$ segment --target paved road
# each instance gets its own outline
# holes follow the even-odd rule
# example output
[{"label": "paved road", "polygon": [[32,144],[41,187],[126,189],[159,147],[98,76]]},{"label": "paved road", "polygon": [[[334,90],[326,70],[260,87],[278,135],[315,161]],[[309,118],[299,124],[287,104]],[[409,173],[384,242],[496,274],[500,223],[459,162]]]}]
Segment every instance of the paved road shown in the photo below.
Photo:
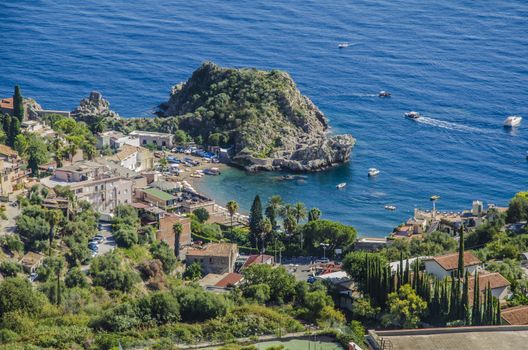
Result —
[{"label": "paved road", "polygon": [[5,213],[7,217],[6,221],[0,219],[0,235],[10,234],[14,233],[16,227],[15,222],[15,218],[20,214],[20,210],[18,206],[12,206],[10,201],[10,203],[2,203],[4,204],[6,209]]}]

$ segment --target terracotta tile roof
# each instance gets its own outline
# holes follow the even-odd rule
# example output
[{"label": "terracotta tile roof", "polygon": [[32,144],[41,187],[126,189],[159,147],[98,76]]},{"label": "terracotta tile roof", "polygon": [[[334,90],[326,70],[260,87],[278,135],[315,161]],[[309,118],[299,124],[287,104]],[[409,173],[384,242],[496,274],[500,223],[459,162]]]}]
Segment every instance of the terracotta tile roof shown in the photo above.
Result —
[{"label": "terracotta tile roof", "polygon": [[214,285],[217,287],[225,288],[227,287],[236,285],[237,283],[241,281],[242,277],[242,275],[237,273],[229,273]]},{"label": "terracotta tile roof", "polygon": [[121,161],[128,158],[129,157],[135,153],[139,151],[139,147],[130,146],[125,144],[119,152],[109,158],[110,160]]},{"label": "terracotta tile roof", "polygon": [[[444,270],[449,271],[456,269],[458,266],[458,253],[454,253],[446,255],[433,257],[427,260],[432,260],[438,263]],[[465,267],[470,266],[478,265],[482,262],[471,252],[464,252],[464,263]]]},{"label": "terracotta tile roof", "polygon": [[186,256],[228,256],[234,251],[236,252],[237,245],[232,243],[209,243],[205,248],[201,249],[189,249]]},{"label": "terracotta tile roof", "polygon": [[272,263],[273,261],[273,256],[267,255],[263,254],[265,255],[250,255],[246,261],[240,269],[244,269],[254,264],[267,263],[270,259]]},{"label": "terracotta tile roof", "polygon": [[528,305],[518,306],[501,310],[501,314],[502,318],[507,324],[512,325],[528,325]]},{"label": "terracotta tile roof", "polygon": [[[510,282],[498,272],[493,272],[491,273],[479,273],[478,278],[479,276],[479,289],[482,293],[489,285],[492,289],[506,287],[510,285]],[[470,276],[468,280],[470,290],[473,290],[474,284],[474,276]]]},{"label": "terracotta tile roof", "polygon": [[24,266],[31,267],[35,265],[40,263],[45,257],[44,255],[34,252],[30,251],[24,255],[19,262]]},{"label": "terracotta tile roof", "polygon": [[13,98],[11,97],[9,98],[5,98],[1,99],[0,104],[0,108],[11,109],[15,108],[14,107]]},{"label": "terracotta tile roof", "polygon": [[14,150],[6,145],[0,144],[0,154],[3,154],[10,157],[17,157],[18,155],[18,153]]}]

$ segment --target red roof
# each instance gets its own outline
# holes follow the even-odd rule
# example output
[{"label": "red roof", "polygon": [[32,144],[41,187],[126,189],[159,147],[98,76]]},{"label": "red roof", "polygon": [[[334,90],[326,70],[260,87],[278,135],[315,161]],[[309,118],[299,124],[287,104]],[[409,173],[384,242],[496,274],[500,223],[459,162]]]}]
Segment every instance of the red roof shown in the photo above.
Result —
[{"label": "red roof", "polygon": [[[449,271],[453,270],[458,268],[458,253],[453,253],[447,255],[437,256],[427,260],[432,260],[439,264],[444,270]],[[471,252],[464,252],[464,265],[465,267],[469,266],[478,265],[482,262]]]},{"label": "red roof", "polygon": [[250,266],[254,264],[261,264],[268,263],[271,259],[271,263],[273,263],[273,261],[274,257],[269,255],[250,255],[246,261],[241,268],[241,270],[249,267]]},{"label": "red roof", "polygon": [[228,273],[228,274],[214,285],[217,287],[225,288],[227,287],[236,285],[242,279],[242,275],[237,273]]},{"label": "red roof", "polygon": [[512,325],[528,325],[528,305],[523,305],[514,307],[501,310],[501,317],[507,324]]},{"label": "red roof", "polygon": [[0,100],[0,108],[11,109],[13,109],[14,108],[13,99],[12,97],[8,98],[4,98]]},{"label": "red roof", "polygon": [[[483,273],[479,274],[479,290],[484,291],[489,285],[491,289],[506,287],[510,285],[510,282],[498,272],[494,272],[492,273]],[[473,290],[474,284],[474,276],[471,276],[468,280],[470,290]]]}]

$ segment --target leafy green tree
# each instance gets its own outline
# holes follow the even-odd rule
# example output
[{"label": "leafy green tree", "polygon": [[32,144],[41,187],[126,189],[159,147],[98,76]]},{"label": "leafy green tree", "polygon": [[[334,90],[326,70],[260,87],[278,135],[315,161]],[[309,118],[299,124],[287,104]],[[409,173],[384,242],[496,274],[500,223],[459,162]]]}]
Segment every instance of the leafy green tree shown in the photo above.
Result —
[{"label": "leafy green tree", "polygon": [[163,293],[159,292],[151,295],[149,299],[150,309],[150,315],[153,320],[159,325],[176,322],[180,320],[180,306],[178,300],[172,295],[168,293]]},{"label": "leafy green tree", "polygon": [[26,248],[29,250],[42,250],[45,245],[45,241],[48,240],[49,234],[50,226],[45,217],[45,213],[42,209],[34,210],[35,206],[31,206],[24,209],[23,213],[16,219],[16,231],[25,242]]},{"label": "leafy green tree", "polygon": [[42,299],[33,289],[30,283],[24,277],[24,279],[13,277],[9,277],[0,282],[0,317],[3,317],[7,313],[15,311],[34,315],[39,313],[44,305]]},{"label": "leafy green tree", "polygon": [[187,266],[185,271],[183,275],[184,278],[188,280],[196,281],[202,278],[203,277],[202,266],[197,262],[193,262],[193,263]]},{"label": "leafy green tree", "polygon": [[404,328],[416,328],[421,320],[421,318],[427,310],[427,303],[419,296],[415,292],[410,285],[406,284],[401,286],[397,292],[390,293],[388,297],[388,304],[389,312],[383,320],[386,326],[388,325],[392,325]]},{"label": "leafy green tree", "polygon": [[260,284],[266,284],[270,286],[270,302],[281,304],[294,300],[295,294],[296,282],[294,277],[287,272],[283,267],[274,268],[266,264],[256,264],[252,265],[243,271],[244,278],[244,282],[242,286],[243,293],[247,287],[248,288],[253,285]]},{"label": "leafy green tree", "polygon": [[24,117],[24,108],[23,99],[20,88],[17,84],[14,90],[13,100],[14,112],[14,116],[18,119],[20,123],[23,121]]},{"label": "leafy green tree", "polygon": [[289,234],[293,234],[297,226],[295,219],[291,214],[284,219],[283,224],[285,231]]},{"label": "leafy green tree", "polygon": [[27,152],[28,144],[26,137],[22,134],[18,134],[15,138],[13,147],[15,151],[17,151],[20,156],[23,157],[25,156]]},{"label": "leafy green tree", "polygon": [[305,238],[305,246],[308,252],[322,254],[321,242],[329,244],[327,251],[329,251],[331,255],[336,248],[340,248],[346,251],[353,245],[357,236],[357,232],[353,227],[344,225],[336,222],[325,220],[317,220],[306,223],[301,229],[302,233]]},{"label": "leafy green tree", "polygon": [[22,267],[19,263],[12,261],[2,261],[0,264],[0,271],[3,277],[15,277],[17,274],[22,272]]},{"label": "leafy green tree", "polygon": [[265,247],[266,238],[272,231],[272,225],[270,220],[266,217],[261,221],[260,226],[262,248],[261,252],[264,253]]},{"label": "leafy green tree", "polygon": [[119,290],[125,292],[131,291],[136,282],[139,282],[139,275],[123,263],[120,257],[114,252],[101,256],[99,256],[92,260],[89,271],[90,276],[91,275],[93,284],[97,286],[101,286],[109,290]]},{"label": "leafy green tree", "polygon": [[522,194],[518,194],[510,201],[507,213],[506,221],[509,223],[515,223],[526,220],[528,216],[528,198]]},{"label": "leafy green tree", "polygon": [[321,211],[317,208],[312,208],[308,213],[308,221],[314,221],[319,220],[321,215]]},{"label": "leafy green tree", "polygon": [[174,254],[174,250],[170,248],[168,244],[164,241],[157,241],[152,243],[150,247],[150,251],[154,259],[158,259],[162,262],[164,273],[170,273],[175,268],[177,260]]},{"label": "leafy green tree", "polygon": [[180,305],[181,319],[186,322],[201,322],[219,317],[225,315],[227,311],[227,303],[224,297],[221,295],[204,291],[201,287],[184,287],[174,290],[172,294],[176,297]]},{"label": "leafy green tree", "polygon": [[174,139],[175,143],[179,144],[183,144],[189,141],[189,137],[185,131],[181,130],[177,130],[174,135]]},{"label": "leafy green tree", "polygon": [[28,158],[28,168],[31,169],[33,177],[38,177],[39,173],[38,169],[39,165],[44,164],[49,161],[49,155],[46,143],[44,141],[42,138],[34,134],[30,134],[27,138],[28,140],[28,146],[27,150]]},{"label": "leafy green tree", "polygon": [[85,288],[88,287],[88,282],[86,277],[79,267],[74,267],[68,271],[65,277],[65,283],[66,287],[71,288],[77,287],[81,288]]},{"label": "leafy green tree", "polygon": [[255,284],[251,285],[244,289],[243,293],[244,297],[253,301],[260,304],[264,304],[270,300],[270,286],[266,284]]},{"label": "leafy green tree", "polygon": [[277,227],[277,219],[280,214],[280,211],[283,204],[283,201],[280,195],[272,195],[268,201],[265,211],[266,216],[268,217],[271,222],[273,227]]},{"label": "leafy green tree", "polygon": [[204,223],[209,219],[210,215],[208,211],[204,208],[198,208],[193,211],[193,213],[197,219],[200,223]]}]

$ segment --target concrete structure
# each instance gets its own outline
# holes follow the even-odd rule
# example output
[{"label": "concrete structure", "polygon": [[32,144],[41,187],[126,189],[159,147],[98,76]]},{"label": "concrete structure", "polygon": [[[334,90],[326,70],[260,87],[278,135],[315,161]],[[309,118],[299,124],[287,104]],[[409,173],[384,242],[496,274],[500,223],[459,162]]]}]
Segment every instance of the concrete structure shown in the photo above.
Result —
[{"label": "concrete structure", "polygon": [[37,132],[44,129],[44,125],[34,120],[26,120],[21,123],[21,129],[25,131],[26,132]]},{"label": "concrete structure", "polygon": [[113,149],[117,150],[121,149],[124,145],[128,145],[138,147],[140,146],[140,141],[139,137],[135,136],[125,135],[117,131],[112,130],[100,133],[96,136],[97,140],[96,148],[100,149],[105,147],[109,147]]},{"label": "concrete structure", "polygon": [[512,325],[528,325],[528,305],[522,305],[514,307],[508,308],[501,310],[501,315],[503,324]]},{"label": "concrete structure", "polygon": [[158,147],[159,148],[164,147],[169,148],[173,147],[173,135],[168,133],[163,133],[143,131],[135,130],[137,131],[133,131],[128,135],[138,137],[141,146],[145,146],[149,145]]},{"label": "concrete structure", "polygon": [[14,110],[13,97],[8,97],[10,98],[4,98],[0,100],[0,113],[5,114],[13,115],[14,114]]},{"label": "concrete structure", "polygon": [[201,264],[204,274],[212,273],[217,274],[221,274],[234,272],[234,267],[235,261],[238,255],[238,248],[236,244],[230,243],[211,243],[203,248],[197,248],[189,249],[186,254],[186,264],[189,265],[196,262]]},{"label": "concrete structure", "polygon": [[41,111],[37,111],[37,113],[40,118],[44,118],[49,116],[52,115],[59,115],[65,117],[70,117],[70,113],[69,111],[55,110],[39,110]]},{"label": "concrete structure", "polygon": [[34,252],[30,251],[24,255],[19,262],[27,273],[35,273],[38,267],[41,265],[45,258],[45,256],[41,254]]},{"label": "concrete structure", "polygon": [[475,327],[452,327],[417,329],[391,330],[383,331],[369,330],[366,339],[370,349],[379,350],[391,349],[394,350],[469,350],[526,349],[528,342],[528,326],[477,326]]},{"label": "concrete structure", "polygon": [[154,166],[154,157],[152,153],[147,149],[142,147],[138,147],[125,144],[117,154],[113,155],[104,158],[113,162],[127,169],[132,170],[137,172],[146,171],[152,170]]},{"label": "concrete structure", "polygon": [[[478,273],[479,282],[479,291],[483,298],[485,290],[489,285],[490,289],[491,287],[492,295],[500,301],[504,301],[510,294],[510,282],[499,273],[495,272],[489,273],[490,272]],[[475,277],[471,276],[468,280],[469,290],[470,299],[473,299]]]},{"label": "concrete structure", "polygon": [[149,203],[155,206],[164,210],[169,211],[174,210],[177,206],[177,198],[169,193],[162,191],[156,188],[147,188],[143,189],[136,189],[136,197],[142,201]]},{"label": "concrete structure", "polygon": [[387,238],[364,237],[357,239],[354,245],[354,249],[357,250],[361,250],[372,251],[384,248],[388,245],[388,241]]},{"label": "concrete structure", "polygon": [[[426,271],[440,279],[450,276],[452,272],[458,268],[458,253],[453,253],[445,255],[433,257],[428,259],[423,260],[424,262]],[[465,271],[467,271],[471,274],[475,273],[481,263],[479,259],[471,252],[464,252],[464,261]]]},{"label": "concrete structure", "polygon": [[105,165],[90,161],[80,161],[71,165],[62,167],[55,170],[54,178],[59,181],[70,182],[78,182],[102,177],[108,170]]}]

